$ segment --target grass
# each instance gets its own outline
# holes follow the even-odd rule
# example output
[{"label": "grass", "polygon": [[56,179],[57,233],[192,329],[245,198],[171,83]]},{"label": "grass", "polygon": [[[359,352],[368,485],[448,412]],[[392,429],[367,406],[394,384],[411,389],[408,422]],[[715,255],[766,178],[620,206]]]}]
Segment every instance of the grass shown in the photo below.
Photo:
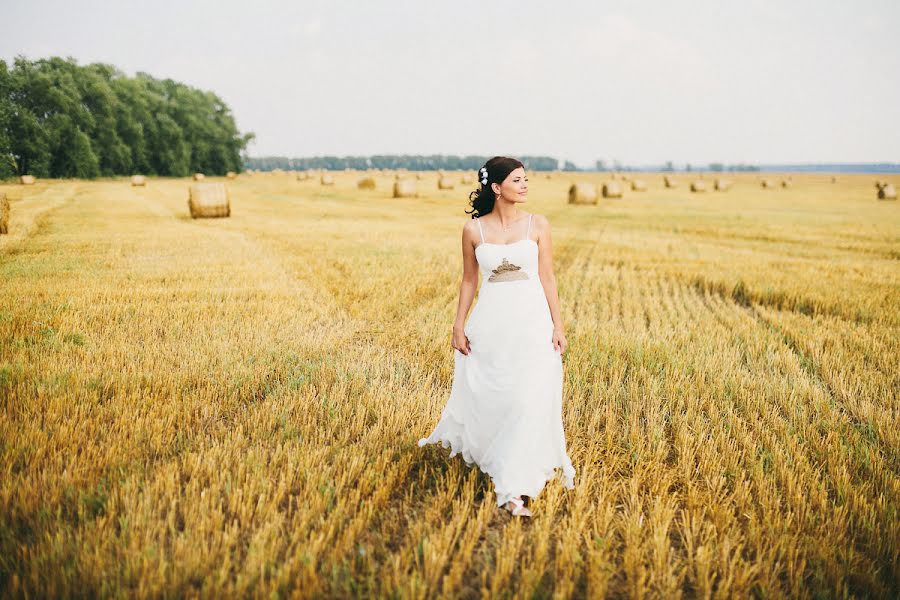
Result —
[{"label": "grass", "polygon": [[689,193],[684,176],[680,188],[663,190],[660,174],[645,174],[650,190],[586,207],[565,204],[569,176],[533,177],[529,209],[547,215],[554,227],[555,263],[570,349],[566,355],[563,421],[577,476],[574,491],[552,480],[533,504],[534,519],[521,522],[496,509],[490,480],[438,447],[417,448],[440,416],[452,379],[450,332],[461,270],[459,247],[466,187],[439,192],[434,173],[419,182],[423,198],[390,199],[388,175],[377,176],[377,190],[356,190],[357,173],[337,173],[334,187],[281,175],[243,175],[231,183],[232,218],[191,221],[187,209],[187,180],[149,180],[147,188],[132,188],[126,180],[48,182],[31,187],[4,186],[11,199],[10,235],[0,239],[0,593],[6,596],[298,596],[483,597],[897,597],[900,566],[900,393],[900,206],[877,201],[870,176],[794,176],[793,188],[762,190],[755,175],[737,176],[730,192]]}]

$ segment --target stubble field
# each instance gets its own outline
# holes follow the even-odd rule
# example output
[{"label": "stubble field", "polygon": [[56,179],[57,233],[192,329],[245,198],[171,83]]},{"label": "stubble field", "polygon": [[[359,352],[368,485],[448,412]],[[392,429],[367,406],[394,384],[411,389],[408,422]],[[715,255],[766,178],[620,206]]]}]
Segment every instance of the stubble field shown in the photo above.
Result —
[{"label": "stubble field", "polygon": [[339,173],[333,188],[283,175],[242,175],[231,183],[232,217],[192,221],[187,213],[187,180],[149,180],[147,188],[132,188],[126,180],[40,182],[34,186],[0,185],[11,199],[10,235],[0,236],[0,596],[499,597],[897,597],[900,587],[900,205],[875,200],[874,176],[794,175],[792,188],[763,190],[756,175],[735,176],[731,191],[690,194],[684,175],[677,189],[663,189],[661,174],[643,174],[650,190],[584,207],[566,204],[566,189],[575,180],[603,181],[601,174],[533,176],[528,210],[547,215],[553,227],[555,264],[569,348],[564,358],[563,422],[576,476],[574,491],[552,480],[532,506],[533,520],[520,521],[495,507],[490,479],[441,448],[415,446],[437,421],[449,391],[453,365],[450,338],[461,272],[460,239],[469,185],[439,192],[433,172],[418,182],[422,198],[391,199],[387,173],[372,192],[355,189],[359,173]]}]

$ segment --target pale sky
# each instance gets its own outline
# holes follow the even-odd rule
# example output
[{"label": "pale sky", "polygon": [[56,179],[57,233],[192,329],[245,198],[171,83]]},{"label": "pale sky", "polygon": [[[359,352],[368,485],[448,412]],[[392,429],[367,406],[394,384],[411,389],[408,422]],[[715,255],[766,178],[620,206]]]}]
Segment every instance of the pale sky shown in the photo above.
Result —
[{"label": "pale sky", "polygon": [[588,166],[598,159],[629,164],[710,163],[900,162],[900,4],[897,0],[583,1],[305,1],[155,1],[0,0],[0,59],[72,56],[80,63],[110,62],[129,75],[141,71],[216,92],[232,109],[241,130],[257,133],[249,154],[291,156],[389,154],[542,154]]}]

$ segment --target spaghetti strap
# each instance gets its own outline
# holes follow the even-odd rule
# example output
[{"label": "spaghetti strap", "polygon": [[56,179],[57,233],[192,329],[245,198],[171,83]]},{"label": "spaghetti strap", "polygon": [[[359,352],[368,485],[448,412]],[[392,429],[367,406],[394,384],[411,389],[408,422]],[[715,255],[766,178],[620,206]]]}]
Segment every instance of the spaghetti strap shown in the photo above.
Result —
[{"label": "spaghetti strap", "polygon": [[485,243],[484,235],[483,234],[483,230],[480,222],[480,218],[479,216],[476,220],[479,230],[482,243]]},{"label": "spaghetti strap", "polygon": [[527,240],[530,239],[530,232],[533,214],[529,214],[528,220],[528,224],[525,238],[523,239]]}]

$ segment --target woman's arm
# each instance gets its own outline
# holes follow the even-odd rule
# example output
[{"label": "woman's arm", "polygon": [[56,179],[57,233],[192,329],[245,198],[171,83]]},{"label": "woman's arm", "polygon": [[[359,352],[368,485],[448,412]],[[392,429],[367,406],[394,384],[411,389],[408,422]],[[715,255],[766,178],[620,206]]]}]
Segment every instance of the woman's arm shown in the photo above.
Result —
[{"label": "woman's arm", "polygon": [[469,355],[470,349],[469,341],[464,332],[465,321],[474,298],[478,282],[478,266],[474,251],[475,247],[474,229],[476,225],[473,219],[464,226],[462,237],[463,271],[456,317],[453,327],[452,341],[451,345],[465,355]]},{"label": "woman's arm", "polygon": [[554,348],[564,353],[567,345],[564,333],[556,279],[553,269],[551,228],[548,220],[542,215],[534,215],[534,224],[538,234],[539,260],[539,275],[547,301],[554,327],[552,341]]}]

